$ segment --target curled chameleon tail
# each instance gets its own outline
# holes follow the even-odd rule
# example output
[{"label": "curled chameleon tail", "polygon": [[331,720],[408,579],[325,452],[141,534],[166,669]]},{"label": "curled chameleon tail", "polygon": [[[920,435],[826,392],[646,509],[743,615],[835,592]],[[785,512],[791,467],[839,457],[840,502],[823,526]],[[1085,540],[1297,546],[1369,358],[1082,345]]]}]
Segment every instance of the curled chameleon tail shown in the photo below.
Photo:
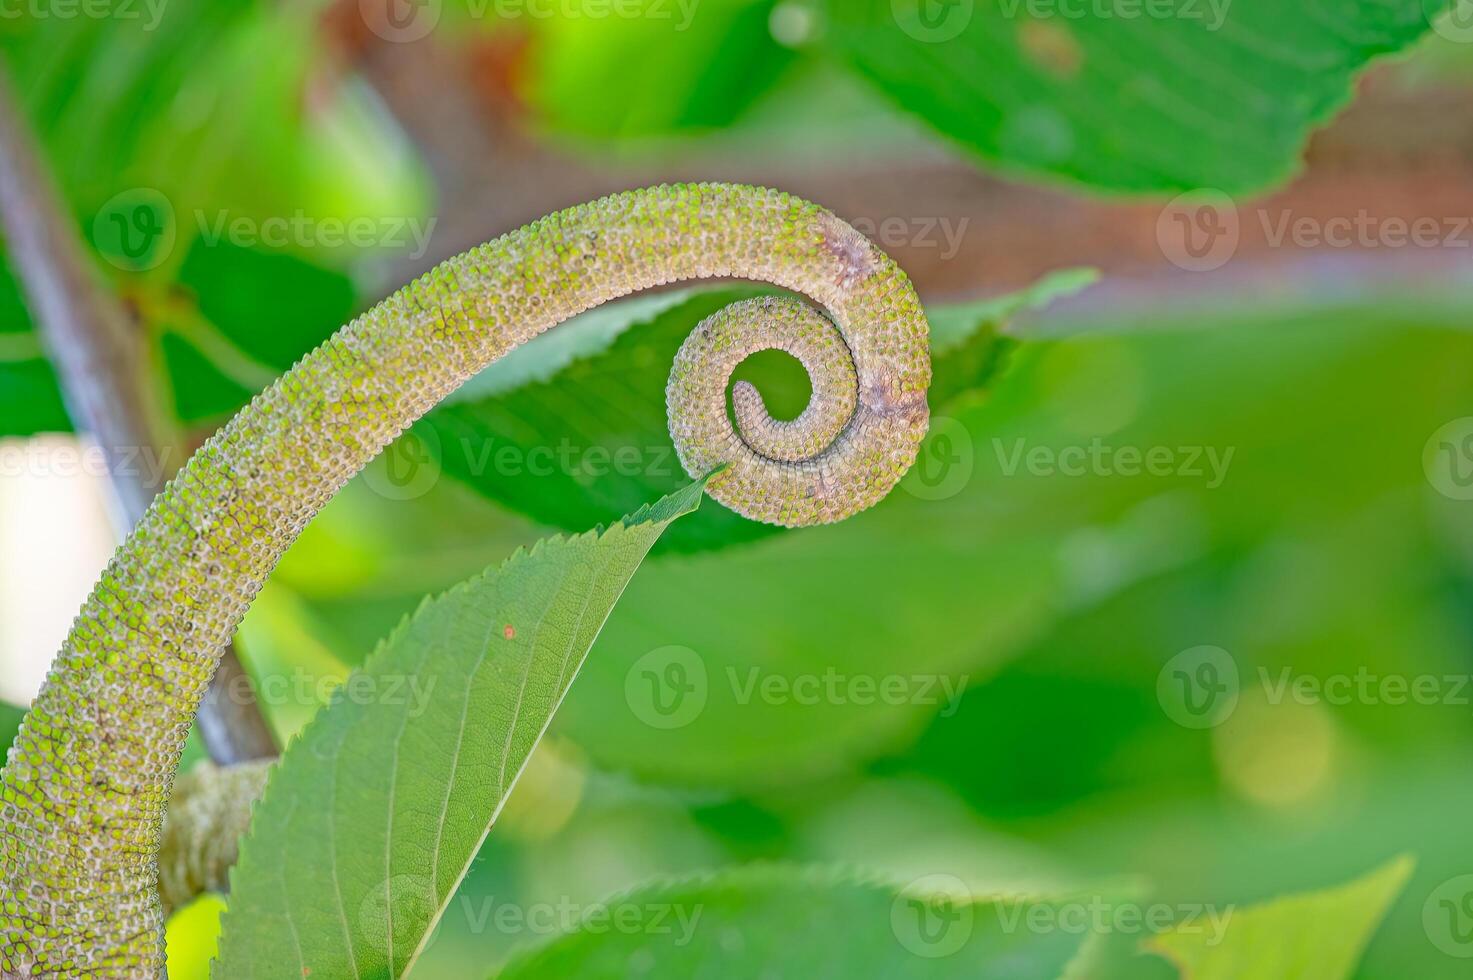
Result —
[{"label": "curled chameleon tail", "polygon": [[[685,469],[698,476],[724,465],[707,489],[726,506],[756,520],[800,526],[839,520],[882,499],[910,464],[927,425],[926,389],[930,379],[926,321],[913,289],[895,264],[849,226],[815,205],[775,191],[706,183],[624,193],[555,214],[444,263],[367,312],[311,353],[207,442],[162,494],[111,562],[80,614],[9,754],[0,782],[0,977],[157,977],[163,969],[163,946],[157,860],[162,818],[187,731],[223,647],[279,557],[323,504],[406,427],[484,366],[569,317],[622,294],[680,280],[729,276],[769,282],[809,297],[828,311],[827,319],[794,298],[733,304],[702,323],[680,350],[667,391],[672,433]],[[751,351],[772,347],[788,350],[811,372],[814,396],[798,420],[774,422],[750,385],[732,391],[739,433],[725,413],[730,370]]]}]

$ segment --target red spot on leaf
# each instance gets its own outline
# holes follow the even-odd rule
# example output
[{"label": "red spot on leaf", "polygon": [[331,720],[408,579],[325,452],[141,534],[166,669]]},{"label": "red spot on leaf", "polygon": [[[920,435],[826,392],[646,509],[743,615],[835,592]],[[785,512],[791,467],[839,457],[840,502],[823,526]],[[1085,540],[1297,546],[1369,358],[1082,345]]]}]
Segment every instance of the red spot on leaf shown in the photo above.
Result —
[{"label": "red spot on leaf", "polygon": [[507,624],[504,628],[503,633],[505,638],[508,640],[514,639],[516,634],[513,625]]}]

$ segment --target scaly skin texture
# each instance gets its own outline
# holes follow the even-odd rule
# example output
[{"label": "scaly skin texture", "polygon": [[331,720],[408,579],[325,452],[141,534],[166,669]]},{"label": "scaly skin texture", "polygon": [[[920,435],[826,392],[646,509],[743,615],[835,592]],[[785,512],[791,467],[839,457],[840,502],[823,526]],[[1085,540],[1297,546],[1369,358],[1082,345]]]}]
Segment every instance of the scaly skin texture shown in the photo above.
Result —
[{"label": "scaly skin texture", "polygon": [[[809,297],[825,309],[838,331],[795,299],[738,304],[699,326],[677,359],[668,390],[672,430],[682,461],[694,476],[727,465],[708,487],[713,498],[752,518],[793,526],[839,520],[880,500],[910,465],[927,425],[926,389],[930,379],[926,321],[914,290],[895,264],[849,226],[813,204],[771,190],[714,184],[669,186],[621,194],[550,216],[442,264],[348,325],[257,398],[203,447],[157,500],[107,568],[65,642],[0,774],[0,976],[157,978],[164,958],[157,858],[164,811],[187,731],[222,649],[280,556],[322,505],[405,428],[488,363],[578,312],[634,291],[680,280],[729,276],[769,282]],[[813,371],[814,403],[796,423],[773,423],[747,386],[732,394],[747,441],[730,429],[724,401],[730,370],[749,351],[774,345],[790,351]]]}]

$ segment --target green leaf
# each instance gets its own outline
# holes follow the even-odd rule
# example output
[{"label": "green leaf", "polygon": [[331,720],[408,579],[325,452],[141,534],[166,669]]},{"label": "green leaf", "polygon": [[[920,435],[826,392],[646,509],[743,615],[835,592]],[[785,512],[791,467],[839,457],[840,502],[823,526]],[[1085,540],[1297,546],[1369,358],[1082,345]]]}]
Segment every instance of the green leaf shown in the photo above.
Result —
[{"label": "green leaf", "polygon": [[940,501],[917,498],[902,487],[868,514],[831,527],[799,530],[749,547],[661,558],[646,565],[601,638],[600,651],[557,719],[558,731],[581,745],[601,765],[658,781],[706,787],[768,788],[848,769],[861,760],[899,750],[937,714],[951,715],[968,683],[986,676],[1050,621],[1059,588],[1057,538],[1026,523],[1005,523],[1021,513],[1011,500],[978,506],[981,490]]},{"label": "green leaf", "polygon": [[357,303],[355,287],[344,273],[313,264],[288,252],[244,247],[223,239],[211,243],[196,238],[179,271],[180,284],[193,292],[200,314],[246,357],[279,372],[288,369],[307,352],[319,345],[353,316]]},{"label": "green leaf", "polygon": [[[156,142],[198,125],[225,140],[239,122],[223,111],[199,113],[199,103],[187,107],[189,119],[166,123],[171,105],[178,111],[181,99],[197,99],[222,81],[221,53],[242,23],[260,15],[260,7],[217,0],[203,0],[186,5],[139,4],[109,17],[81,16],[32,16],[10,21],[0,40],[20,92],[54,168],[54,174],[68,198],[83,207],[93,208],[148,172],[151,187],[168,172],[182,177],[195,171],[201,156],[167,160],[162,170],[144,165],[158,162]],[[262,65],[272,62],[279,52],[262,52]]]},{"label": "green leaf", "polygon": [[1026,288],[1004,295],[967,302],[929,306],[926,311],[930,325],[933,354],[943,359],[954,349],[969,340],[982,325],[1000,329],[1022,314],[1043,309],[1054,302],[1074,295],[1099,281],[1101,276],[1097,269],[1081,267],[1050,272]]},{"label": "green leaf", "polygon": [[1132,6],[1135,16],[1109,6],[1016,0],[829,0],[828,45],[902,108],[986,160],[1020,173],[1064,178],[1103,189],[1144,192],[1213,187],[1226,192],[1248,191],[1283,180],[1295,169],[1307,134],[1348,100],[1355,75],[1376,55],[1402,50],[1430,27],[1423,0],[1328,0],[1313,4],[1287,4],[1272,0],[1190,0]]},{"label": "green leaf", "polygon": [[35,333],[18,285],[0,253],[0,436],[26,436],[49,431],[66,431],[72,428],[53,372]]},{"label": "green leaf", "polygon": [[997,336],[1010,321],[1025,313],[1043,308],[1055,301],[1072,295],[1098,281],[1100,273],[1092,268],[1062,270],[1048,274],[1026,289],[999,297],[929,309],[933,354],[933,378],[929,399],[933,410],[940,411],[955,406],[963,400],[984,396],[989,381],[1000,373],[1003,359],[1012,348],[1012,343]]},{"label": "green leaf", "polygon": [[836,977],[911,980],[951,978],[970,980],[1049,980],[1061,977],[1085,940],[1077,930],[1028,928],[1029,915],[1049,914],[1048,902],[1015,900],[988,902],[928,887],[925,879],[904,890],[845,870],[759,865],[671,882],[646,885],[590,908],[572,931],[512,959],[498,975],[499,980],[561,980],[568,977],[621,979],[633,974],[713,980],[728,977]]},{"label": "green leaf", "polygon": [[1213,933],[1184,925],[1148,940],[1147,947],[1172,961],[1185,976],[1197,980],[1236,980],[1247,976],[1260,980],[1344,980],[1351,975],[1377,927],[1411,875],[1415,861],[1402,855],[1362,878],[1333,889],[1285,897],[1233,913],[1219,942]]},{"label": "green leaf", "polygon": [[250,399],[254,391],[228,375],[198,348],[176,332],[168,331],[160,335],[159,342],[163,365],[172,382],[174,413],[182,421],[188,423],[226,417]]},{"label": "green leaf", "polygon": [[627,140],[712,130],[732,123],[773,86],[795,59],[793,52],[776,43],[768,26],[773,0],[634,0],[640,15],[607,18],[582,16],[553,17],[541,24],[534,42],[533,79],[526,89],[548,125],[563,133],[608,141]]},{"label": "green leaf", "polygon": [[[685,479],[669,435],[664,395],[669,370],[678,349],[698,321],[730,303],[758,293],[752,289],[715,288],[614,304],[563,325],[543,336],[550,339],[563,332],[584,351],[607,344],[597,355],[573,360],[566,347],[533,349],[544,337],[486,372],[495,380],[474,379],[464,393],[436,411],[421,425],[439,447],[443,469],[488,497],[539,522],[568,530],[606,521],[643,501],[671,491]],[[1012,344],[997,335],[1007,319],[1088,285],[1095,277],[1088,269],[1056,273],[1017,295],[932,311],[937,347],[932,405],[939,410],[961,395],[982,391],[998,373]],[[701,551],[781,534],[780,529],[750,521],[722,508],[709,508],[675,527],[662,541],[660,550]],[[756,384],[775,413],[798,414],[808,399],[808,380],[789,357],[753,357],[737,375]],[[541,370],[522,365],[524,354],[536,357]],[[540,380],[513,388],[514,379],[530,376]]]},{"label": "green leaf", "polygon": [[550,539],[421,606],[343,685],[332,702],[291,746],[272,776],[231,879],[231,905],[223,924],[217,975],[233,977],[402,976],[428,939],[609,612],[650,547],[670,522],[696,508],[704,485],[694,484],[602,532]]},{"label": "green leaf", "polygon": [[27,708],[0,702],[0,757],[6,752],[18,731],[22,720],[26,714]]}]

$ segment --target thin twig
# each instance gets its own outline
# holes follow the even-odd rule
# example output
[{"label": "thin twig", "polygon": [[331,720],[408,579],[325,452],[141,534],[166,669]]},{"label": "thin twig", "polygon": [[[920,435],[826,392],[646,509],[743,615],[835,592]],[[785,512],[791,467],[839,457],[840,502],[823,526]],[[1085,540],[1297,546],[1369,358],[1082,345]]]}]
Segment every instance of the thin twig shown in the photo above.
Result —
[{"label": "thin twig", "polygon": [[[28,299],[41,339],[58,373],[70,415],[79,429],[88,432],[108,456],[112,485],[122,523],[130,527],[139,520],[168,477],[183,463],[175,449],[180,443],[165,412],[155,402],[155,386],[149,383],[146,354],[123,306],[99,280],[58,191],[44,167],[32,133],[10,85],[7,66],[0,64],[0,224],[8,240],[10,261]],[[276,755],[277,747],[256,700],[252,686],[233,649],[226,649],[198,717],[198,728],[210,757],[218,764],[225,765]],[[135,460],[140,452],[149,451],[162,466],[138,466]]]}]

